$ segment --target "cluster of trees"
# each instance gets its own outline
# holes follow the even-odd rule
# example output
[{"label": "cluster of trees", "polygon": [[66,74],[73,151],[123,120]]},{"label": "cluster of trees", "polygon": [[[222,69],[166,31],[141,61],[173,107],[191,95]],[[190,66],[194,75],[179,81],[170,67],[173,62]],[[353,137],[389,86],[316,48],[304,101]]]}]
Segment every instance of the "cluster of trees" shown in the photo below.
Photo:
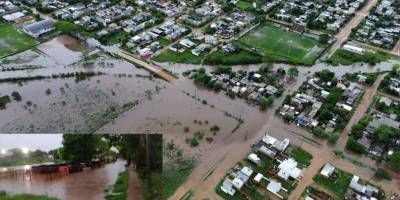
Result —
[{"label": "cluster of trees", "polygon": [[212,77],[205,72],[207,71],[203,68],[201,68],[197,70],[194,75],[194,82],[198,84],[202,84],[204,86],[210,89],[212,89],[216,91],[220,91],[221,89],[221,85],[215,81],[211,81]]},{"label": "cluster of trees", "polygon": [[392,69],[389,74],[385,76],[381,83],[380,88],[382,88],[386,93],[394,95],[398,95],[399,94],[395,91],[390,89],[389,86],[391,81],[389,80],[392,78],[400,78],[400,64],[394,64],[392,67]]}]

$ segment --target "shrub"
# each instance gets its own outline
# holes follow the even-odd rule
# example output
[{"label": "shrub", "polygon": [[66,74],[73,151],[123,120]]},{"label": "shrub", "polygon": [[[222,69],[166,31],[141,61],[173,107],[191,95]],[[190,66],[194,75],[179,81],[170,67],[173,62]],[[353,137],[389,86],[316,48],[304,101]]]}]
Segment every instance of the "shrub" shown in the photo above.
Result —
[{"label": "shrub", "polygon": [[390,175],[387,171],[382,168],[378,168],[376,172],[375,171],[375,176],[381,179],[390,180],[392,179]]},{"label": "shrub", "polygon": [[331,134],[330,134],[328,138],[328,141],[333,144],[335,144],[340,137],[340,134],[336,132]]},{"label": "shrub", "polygon": [[196,138],[194,136],[190,141],[190,145],[191,147],[195,147],[199,145],[199,144]]},{"label": "shrub", "polygon": [[211,127],[210,130],[212,132],[218,132],[220,130],[219,126],[215,125]]},{"label": "shrub", "polygon": [[346,149],[347,149],[354,152],[361,154],[366,154],[367,152],[366,148],[361,144],[357,142],[358,141],[351,137],[349,137],[347,142],[346,145]]}]

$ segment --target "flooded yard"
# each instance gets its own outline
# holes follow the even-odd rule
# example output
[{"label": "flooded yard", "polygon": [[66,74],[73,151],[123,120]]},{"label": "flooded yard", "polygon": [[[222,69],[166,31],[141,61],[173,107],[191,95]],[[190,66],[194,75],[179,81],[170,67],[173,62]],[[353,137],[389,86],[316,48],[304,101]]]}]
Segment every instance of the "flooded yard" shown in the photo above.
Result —
[{"label": "flooded yard", "polygon": [[73,173],[63,177],[51,177],[48,175],[37,174],[33,175],[31,180],[24,180],[23,177],[18,177],[0,178],[0,188],[8,193],[14,194],[27,193],[41,195],[45,195],[61,199],[82,200],[99,200],[105,198],[105,191],[109,186],[113,185],[117,178],[119,173],[125,170],[124,166],[125,162],[121,160],[106,165],[100,168],[92,169],[85,169],[83,172]]}]

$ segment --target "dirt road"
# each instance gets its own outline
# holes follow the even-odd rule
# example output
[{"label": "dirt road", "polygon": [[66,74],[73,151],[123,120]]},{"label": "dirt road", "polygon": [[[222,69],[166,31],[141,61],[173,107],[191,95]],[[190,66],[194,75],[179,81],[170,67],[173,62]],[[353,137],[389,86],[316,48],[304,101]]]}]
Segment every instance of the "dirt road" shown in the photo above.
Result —
[{"label": "dirt road", "polygon": [[378,0],[368,0],[367,4],[361,9],[355,13],[355,15],[340,31],[335,37],[336,41],[327,52],[323,57],[324,59],[328,59],[337,49],[341,47],[344,42],[346,42],[351,33],[352,29],[356,27],[369,13],[370,10],[377,4]]},{"label": "dirt road", "polygon": [[129,179],[127,195],[127,200],[144,200],[143,196],[142,195],[142,191],[140,187],[140,184],[138,176],[133,166],[130,166],[128,171],[129,173]]},{"label": "dirt road", "polygon": [[392,52],[393,53],[400,56],[400,40],[399,40],[393,49]]},{"label": "dirt road", "polygon": [[363,87],[365,91],[365,92],[358,107],[356,109],[352,117],[341,134],[341,138],[337,141],[336,148],[339,149],[344,149],[348,138],[348,134],[349,134],[353,125],[360,121],[367,111],[368,107],[372,101],[374,96],[377,92],[379,86],[383,79],[386,74],[381,74],[374,83],[371,87]]}]

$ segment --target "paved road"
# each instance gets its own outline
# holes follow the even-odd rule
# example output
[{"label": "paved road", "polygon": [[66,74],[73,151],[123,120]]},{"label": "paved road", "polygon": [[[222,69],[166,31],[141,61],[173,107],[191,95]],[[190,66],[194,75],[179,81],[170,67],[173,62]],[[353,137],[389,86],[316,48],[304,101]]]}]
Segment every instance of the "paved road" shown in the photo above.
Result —
[{"label": "paved road", "polygon": [[344,42],[346,42],[351,33],[352,29],[356,27],[369,13],[370,10],[377,4],[378,0],[368,0],[367,4],[360,10],[356,12],[354,17],[345,25],[335,37],[336,41],[327,52],[324,56],[324,59],[328,59],[336,50],[342,46]]},{"label": "paved road", "polygon": [[163,79],[167,81],[171,82],[177,79],[176,77],[165,71],[162,68],[155,65],[149,63],[140,59],[129,53],[125,51],[121,50],[121,51],[117,53],[117,55],[142,67],[148,70],[149,71],[154,73],[161,77]]}]

